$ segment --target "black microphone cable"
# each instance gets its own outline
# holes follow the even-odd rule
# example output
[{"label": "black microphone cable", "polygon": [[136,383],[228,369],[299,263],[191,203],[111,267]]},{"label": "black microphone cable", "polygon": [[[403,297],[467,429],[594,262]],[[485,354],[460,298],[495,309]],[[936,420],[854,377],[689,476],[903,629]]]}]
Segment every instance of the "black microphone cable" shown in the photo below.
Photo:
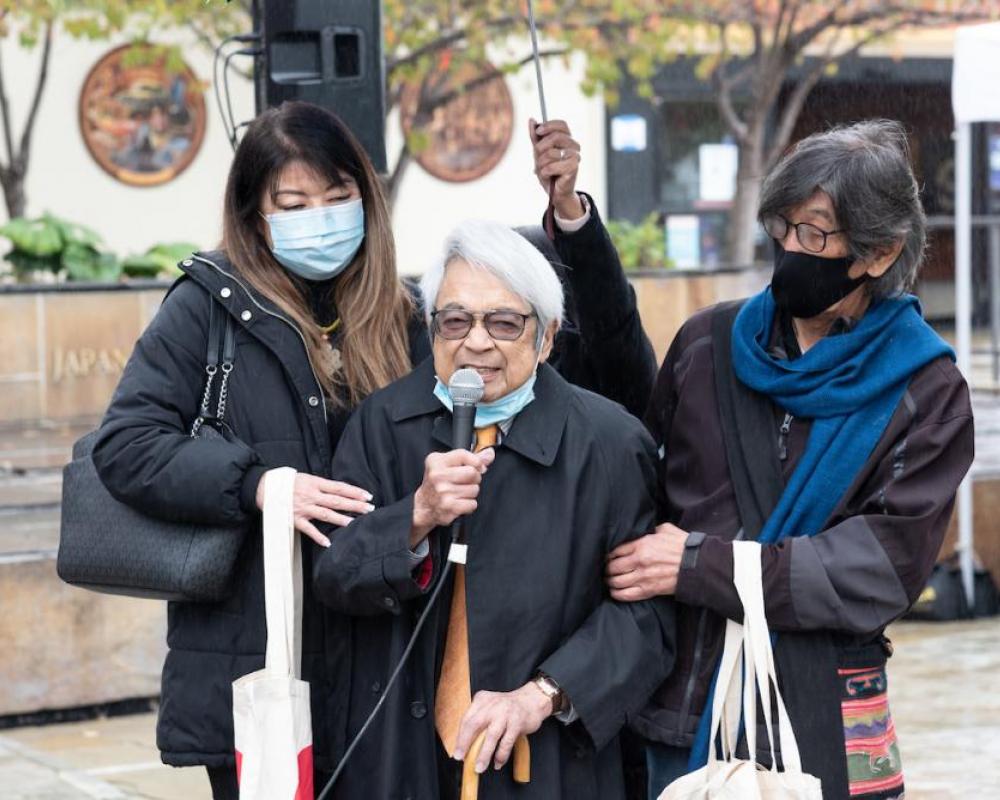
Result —
[{"label": "black microphone cable", "polygon": [[[440,574],[438,582],[430,596],[426,606],[417,622],[406,646],[376,705],[344,753],[333,774],[316,800],[324,800],[342,773],[349,759],[383,707],[389,694],[400,675],[415,645],[429,615],[434,606],[451,571],[453,562],[446,558],[444,566]],[[452,532],[451,541],[452,546],[457,542],[459,526],[456,525]]]},{"label": "black microphone cable", "polygon": [[[243,44],[248,44],[260,42],[262,37],[260,33],[251,33],[230,35],[221,40],[214,50],[213,65],[213,92],[215,96],[217,107],[227,138],[235,151],[235,129],[227,119],[223,106],[222,93],[220,85],[218,70],[220,58],[225,47],[232,42],[237,42]],[[228,95],[228,85],[226,89]]]},{"label": "black microphone cable", "polygon": [[229,125],[228,130],[231,136],[230,140],[234,151],[237,145],[237,131],[242,125],[236,124],[231,100],[229,78],[230,61],[236,56],[258,56],[264,53],[263,48],[243,48],[227,54],[224,60],[223,67],[223,83],[226,106],[229,117]]}]

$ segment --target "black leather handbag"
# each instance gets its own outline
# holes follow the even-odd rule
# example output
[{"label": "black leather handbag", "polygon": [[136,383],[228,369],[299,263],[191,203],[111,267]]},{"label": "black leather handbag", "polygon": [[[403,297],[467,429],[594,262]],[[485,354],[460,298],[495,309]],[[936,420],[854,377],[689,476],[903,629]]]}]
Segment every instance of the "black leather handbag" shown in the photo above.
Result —
[{"label": "black leather handbag", "polygon": [[[71,585],[99,592],[144,598],[207,602],[223,600],[231,593],[238,555],[245,537],[245,526],[232,527],[167,521],[149,516],[115,499],[101,482],[91,456],[98,431],[92,431],[75,443],[71,462],[63,468],[61,530],[57,561],[58,577]],[[234,435],[224,420],[229,378],[235,364],[235,326],[228,313],[212,301],[206,360],[206,381],[199,414],[192,425],[191,436],[212,439],[234,439]],[[210,410],[215,396],[215,414]],[[218,391],[212,391],[218,377]]]}]

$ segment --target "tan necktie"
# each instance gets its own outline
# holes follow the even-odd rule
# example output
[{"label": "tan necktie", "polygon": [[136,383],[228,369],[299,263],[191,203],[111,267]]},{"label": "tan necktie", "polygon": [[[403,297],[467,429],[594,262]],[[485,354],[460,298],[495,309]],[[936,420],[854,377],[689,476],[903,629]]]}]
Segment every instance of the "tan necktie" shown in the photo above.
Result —
[{"label": "tan necktie", "polygon": [[[454,564],[455,578],[442,668],[435,699],[435,725],[448,756],[453,755],[462,719],[472,703],[467,620],[465,570],[464,565]],[[462,800],[476,798],[478,793],[478,776],[473,769],[485,734],[481,734],[466,755],[462,783]],[[525,784],[530,780],[530,756],[526,737],[521,736],[515,745],[514,756],[514,779]],[[493,446],[497,443],[498,428],[496,424],[476,429],[475,453]]]}]

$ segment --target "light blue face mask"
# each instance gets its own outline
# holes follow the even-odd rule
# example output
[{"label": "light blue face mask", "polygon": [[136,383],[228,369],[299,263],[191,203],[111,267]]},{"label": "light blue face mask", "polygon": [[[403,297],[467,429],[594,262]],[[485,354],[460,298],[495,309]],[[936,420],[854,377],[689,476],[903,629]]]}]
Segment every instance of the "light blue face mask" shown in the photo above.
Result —
[{"label": "light blue face mask", "polygon": [[[493,401],[477,404],[474,426],[480,428],[501,422],[515,416],[534,400],[533,387],[536,380],[537,366],[536,362],[536,370],[526,382],[510,393]],[[448,389],[437,377],[433,393],[449,411],[453,411],[453,402]]]},{"label": "light blue face mask", "polygon": [[362,200],[359,198],[334,205],[272,214],[265,217],[269,226],[274,257],[289,271],[307,280],[318,281],[329,279],[343,271],[351,262],[360,247],[365,235],[365,224]]}]

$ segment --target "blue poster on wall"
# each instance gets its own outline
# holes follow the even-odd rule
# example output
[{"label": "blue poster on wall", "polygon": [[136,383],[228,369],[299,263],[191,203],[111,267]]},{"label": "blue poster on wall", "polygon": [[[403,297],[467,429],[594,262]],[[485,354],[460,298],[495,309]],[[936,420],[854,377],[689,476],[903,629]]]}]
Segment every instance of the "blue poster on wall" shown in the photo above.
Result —
[{"label": "blue poster on wall", "polygon": [[988,159],[989,183],[990,190],[994,192],[1000,192],[1000,133],[991,133],[989,136]]},{"label": "blue poster on wall", "polygon": [[688,214],[667,216],[665,225],[666,251],[668,261],[673,267],[685,269],[696,268],[700,265],[700,223],[698,215]]}]

